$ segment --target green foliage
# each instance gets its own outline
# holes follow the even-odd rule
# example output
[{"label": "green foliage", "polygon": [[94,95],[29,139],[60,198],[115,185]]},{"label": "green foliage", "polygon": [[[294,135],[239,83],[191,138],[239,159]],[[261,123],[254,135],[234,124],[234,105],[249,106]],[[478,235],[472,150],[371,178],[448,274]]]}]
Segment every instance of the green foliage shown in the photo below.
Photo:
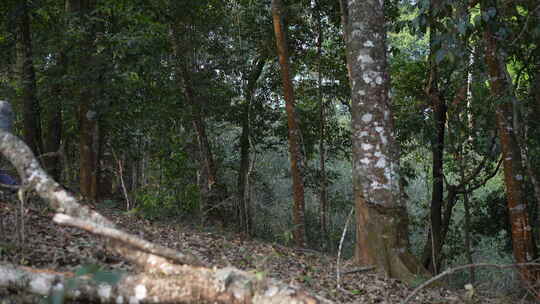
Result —
[{"label": "green foliage", "polygon": [[[518,273],[512,269],[504,270],[486,267],[475,268],[475,285],[494,292],[498,295],[510,294],[520,290],[518,277]],[[504,231],[501,232],[492,236],[479,238],[475,246],[475,253],[473,257],[475,263],[488,263],[500,265],[513,264],[512,254],[507,249],[508,234]],[[453,288],[461,288],[471,281],[470,271],[465,270],[456,273],[449,277],[448,281]],[[451,256],[448,262],[447,268],[468,264],[465,253],[461,252]]]},{"label": "green foliage", "polygon": [[186,216],[197,212],[199,208],[199,193],[196,185],[189,184],[181,189],[152,187],[151,185],[146,186],[138,190],[137,194],[135,195],[137,203],[136,211],[142,215],[149,218],[165,218]]}]

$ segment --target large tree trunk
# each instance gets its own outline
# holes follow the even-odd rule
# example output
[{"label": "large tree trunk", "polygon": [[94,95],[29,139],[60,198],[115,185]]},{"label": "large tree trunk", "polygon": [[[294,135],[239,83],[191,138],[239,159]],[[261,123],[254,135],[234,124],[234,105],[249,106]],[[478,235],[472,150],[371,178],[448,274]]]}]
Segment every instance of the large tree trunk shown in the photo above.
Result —
[{"label": "large tree trunk", "polygon": [[[497,98],[496,117],[497,128],[502,150],[504,174],[504,181],[506,188],[507,205],[509,209],[513,250],[513,254],[517,263],[523,263],[532,262],[536,256],[536,252],[533,240],[532,229],[529,222],[528,208],[525,196],[523,192],[523,180],[525,176],[519,147],[514,128],[513,118],[513,101],[515,97],[510,89],[511,83],[507,78],[506,61],[499,47],[495,35],[497,22],[493,22],[485,28],[484,38],[486,46],[485,57],[489,76],[492,95]],[[527,288],[538,288],[539,270],[534,268],[520,267],[520,274]],[[487,10],[497,7],[493,1],[487,0],[482,3],[482,14],[487,14]],[[496,16],[492,20],[498,21]]]},{"label": "large tree trunk", "polygon": [[23,116],[23,135],[26,142],[35,154],[39,154],[43,152],[42,146],[40,113],[39,104],[36,95],[36,85],[35,72],[33,64],[33,59],[30,23],[27,0],[20,1],[17,19],[17,33],[16,50],[18,62],[19,77],[22,89],[21,105]]},{"label": "large tree trunk", "polygon": [[301,148],[301,132],[296,119],[294,90],[290,73],[287,45],[282,20],[283,16],[282,11],[283,9],[281,0],[272,0],[272,12],[274,28],[283,84],[288,124],[288,137],[292,179],[293,187],[293,220],[295,227],[293,233],[294,239],[297,246],[305,246],[305,225],[304,212],[305,202],[304,197],[303,154]]},{"label": "large tree trunk", "polygon": [[348,16],[345,21],[347,60],[351,75],[352,93],[353,181],[357,221],[357,238],[355,257],[358,262],[363,264],[376,265],[388,275],[411,283],[417,274],[425,271],[422,266],[409,251],[408,242],[407,213],[400,190],[399,165],[399,148],[395,138],[392,113],[389,96],[389,77],[387,69],[385,20],[383,3],[377,0],[352,0],[347,3],[345,9]]},{"label": "large tree trunk", "polygon": [[248,77],[247,82],[247,86],[245,90],[245,102],[243,106],[242,121],[242,128],[240,140],[240,165],[237,182],[238,186],[238,194],[237,216],[240,221],[240,225],[242,230],[250,236],[252,232],[252,212],[249,191],[250,150],[251,146],[250,142],[251,132],[251,106],[254,96],[257,82],[261,74],[266,62],[266,55],[262,55],[256,59],[256,63]]}]

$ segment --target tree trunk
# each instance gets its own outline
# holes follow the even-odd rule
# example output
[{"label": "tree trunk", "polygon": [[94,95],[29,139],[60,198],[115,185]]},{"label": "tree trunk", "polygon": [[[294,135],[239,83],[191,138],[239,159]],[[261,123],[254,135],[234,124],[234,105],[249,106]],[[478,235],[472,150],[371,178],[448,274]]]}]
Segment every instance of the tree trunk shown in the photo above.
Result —
[{"label": "tree trunk", "polygon": [[262,55],[256,59],[256,63],[247,80],[247,86],[245,90],[245,102],[243,106],[242,123],[242,131],[240,139],[240,166],[238,176],[238,197],[237,216],[240,221],[240,225],[242,230],[250,236],[252,233],[252,211],[249,193],[249,179],[250,157],[251,117],[251,104],[254,97],[257,82],[261,74],[266,62],[266,55]]},{"label": "tree trunk", "polygon": [[435,43],[437,35],[437,21],[434,14],[435,6],[438,6],[438,1],[432,0],[431,3],[429,21],[430,52],[429,59],[430,73],[426,89],[426,93],[433,111],[433,119],[435,127],[435,138],[431,141],[432,157],[432,195],[430,209],[430,233],[427,241],[429,245],[424,246],[432,249],[430,251],[424,250],[422,263],[431,273],[436,274],[439,272],[440,260],[440,256],[442,248],[442,213],[444,189],[443,176],[444,145],[446,118],[446,112],[447,110],[445,101],[441,95],[438,88],[439,78],[438,68],[435,58]]},{"label": "tree trunk", "polygon": [[94,46],[95,34],[94,21],[91,20],[90,14],[95,7],[95,1],[89,0],[69,0],[66,4],[66,8],[67,12],[77,15],[80,19],[71,22],[79,22],[86,27],[86,31],[85,36],[82,40],[80,46],[82,54],[74,60],[74,65],[79,67],[86,66],[91,68],[87,71],[80,71],[80,80],[78,92],[79,129],[79,182],[81,195],[86,198],[92,200],[96,200],[98,192],[99,156],[99,140],[98,113],[95,103],[97,96],[95,89],[87,83],[82,82],[93,82],[95,75],[92,74],[96,71],[95,44]]},{"label": "tree trunk", "polygon": [[344,9],[348,16],[345,21],[347,60],[351,74],[352,93],[353,181],[357,221],[357,238],[355,257],[360,264],[376,265],[388,275],[409,282],[413,281],[417,274],[426,272],[422,266],[409,251],[408,242],[407,213],[400,190],[399,165],[399,148],[395,138],[392,113],[389,96],[389,77],[387,68],[385,20],[382,2],[377,0],[351,0]]},{"label": "tree trunk", "polygon": [[[55,180],[60,181],[62,172],[61,161],[61,155],[57,153],[59,152],[63,153],[63,151],[59,151],[61,147],[62,131],[63,124],[62,121],[62,106],[63,86],[60,84],[55,84],[52,88],[52,98],[47,102],[45,113],[45,122],[46,130],[44,136],[44,147],[46,153],[52,153],[54,154],[43,158],[44,166],[47,171]],[[56,77],[62,77],[65,71],[65,55],[59,52],[56,64],[57,71]]]},{"label": "tree trunk", "polygon": [[[489,75],[491,94],[497,99],[496,118],[497,127],[503,155],[504,180],[506,188],[507,205],[509,209],[513,250],[513,254],[517,263],[523,263],[532,262],[536,256],[536,252],[533,240],[532,229],[530,225],[527,204],[523,190],[524,173],[520,151],[516,137],[513,121],[513,105],[512,100],[516,98],[510,88],[511,84],[507,78],[506,61],[499,47],[495,36],[496,30],[496,22],[492,22],[485,28],[484,37],[486,48],[485,57]],[[520,267],[520,273],[523,281],[527,288],[538,286],[539,270],[534,268]],[[487,14],[487,10],[495,8],[495,2],[487,0],[482,3],[482,14]],[[489,20],[497,21],[498,17],[496,16]]]},{"label": "tree trunk", "polygon": [[197,146],[199,157],[200,167],[199,182],[198,182],[202,199],[202,212],[203,220],[206,218],[223,222],[226,218],[227,208],[215,206],[222,202],[227,197],[227,190],[226,185],[219,182],[217,170],[210,143],[207,134],[205,121],[203,115],[203,110],[200,97],[196,95],[190,75],[190,71],[186,58],[186,53],[190,54],[195,51],[189,47],[189,41],[182,41],[178,39],[181,30],[186,31],[185,27],[182,29],[176,28],[182,24],[176,24],[171,27],[170,37],[176,59],[175,73],[179,83],[179,87],[182,88],[185,98],[190,108],[191,120],[197,139]]},{"label": "tree trunk", "polygon": [[283,16],[282,12],[283,8],[281,0],[272,0],[272,12],[275,36],[281,70],[288,124],[288,132],[289,150],[291,166],[291,171],[293,187],[293,198],[294,202],[293,209],[293,221],[295,225],[293,235],[296,245],[301,247],[305,246],[305,225],[304,212],[305,202],[304,197],[303,154],[301,148],[301,133],[296,119],[295,108],[295,99],[289,64],[288,51],[282,20]]},{"label": "tree trunk", "polygon": [[86,198],[92,200],[97,200],[98,174],[99,170],[98,165],[98,145],[99,141],[97,113],[91,106],[92,101],[88,98],[90,94],[88,91],[87,95],[83,93],[80,99],[79,110],[79,126],[80,130],[79,135],[80,169],[79,174],[81,195]]},{"label": "tree trunk", "polygon": [[[528,124],[530,128],[528,133],[532,135],[531,138],[538,138],[540,134],[540,123],[537,118],[540,117],[540,70],[538,70],[535,75],[534,84],[532,87],[533,92],[532,94],[534,98],[533,103],[531,107],[532,109],[530,112],[531,118]],[[538,170],[535,170],[532,165],[532,161],[529,160],[529,164],[527,170],[531,178],[531,181],[533,184],[536,200],[536,219],[538,220],[540,217],[540,181],[538,177]],[[538,243],[540,240],[540,229],[538,229],[536,240]],[[540,11],[538,14],[540,20]]]},{"label": "tree trunk", "polygon": [[[443,99],[439,96],[439,92],[437,86],[437,68],[432,65],[431,79],[432,83],[429,92],[433,110],[433,116],[436,130],[436,134],[432,144],[432,195],[430,213],[432,242],[435,246],[428,259],[423,261],[424,265],[434,274],[438,273],[439,267],[439,260],[441,248],[442,212],[443,196],[444,192],[443,173],[444,142],[446,118],[446,105]],[[433,59],[431,64],[435,64]]]},{"label": "tree trunk", "polygon": [[27,0],[22,0],[19,5],[19,10],[17,18],[17,33],[16,50],[18,62],[19,76],[22,89],[21,103],[23,116],[23,136],[25,141],[36,155],[41,154],[43,151],[39,103],[36,97],[36,85],[35,72],[33,64],[33,59],[30,23]]},{"label": "tree trunk", "polygon": [[321,238],[321,250],[326,251],[330,246],[328,236],[328,204],[326,164],[326,149],[325,145],[326,129],[326,114],[325,103],[322,92],[322,50],[323,33],[321,12],[320,7],[320,0],[315,3],[315,11],[317,23],[317,30],[318,34],[317,41],[317,89],[319,108],[319,117],[320,121],[319,130],[319,165],[320,169],[319,194],[319,217]]}]

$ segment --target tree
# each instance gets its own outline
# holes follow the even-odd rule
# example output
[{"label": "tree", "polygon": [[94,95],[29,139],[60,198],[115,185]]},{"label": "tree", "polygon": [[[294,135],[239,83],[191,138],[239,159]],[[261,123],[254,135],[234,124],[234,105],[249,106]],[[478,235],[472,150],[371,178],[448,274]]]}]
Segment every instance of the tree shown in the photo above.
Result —
[{"label": "tree", "polygon": [[23,115],[23,132],[25,140],[34,153],[38,154],[43,152],[41,133],[41,127],[39,103],[36,96],[36,80],[33,59],[32,45],[28,2],[25,0],[18,3],[17,30],[17,36],[16,49],[19,72],[19,77],[22,89],[21,104]]},{"label": "tree", "polygon": [[392,111],[390,107],[389,86],[389,77],[387,69],[386,44],[386,34],[384,10],[384,1],[370,0],[355,0],[346,2],[342,1],[343,17],[347,51],[347,61],[350,77],[352,104],[353,182],[356,209],[357,237],[355,256],[358,263],[375,265],[383,270],[387,275],[411,282],[417,274],[423,273],[423,268],[409,251],[408,244],[407,213],[401,192],[399,172],[399,148],[395,138]]},{"label": "tree", "polygon": [[272,12],[276,42],[281,69],[284,97],[286,105],[288,128],[289,155],[290,157],[292,181],[293,185],[293,222],[295,226],[293,233],[294,239],[296,244],[301,247],[305,246],[305,223],[304,214],[305,210],[304,191],[304,157],[301,148],[301,132],[297,120],[295,112],[295,101],[293,85],[290,73],[289,60],[285,31],[283,23],[283,6],[281,0],[272,0]]},{"label": "tree", "polygon": [[[47,172],[56,180],[60,180],[62,171],[61,155],[65,152],[65,147],[60,151],[62,142],[63,120],[62,109],[66,107],[63,101],[67,92],[66,83],[62,80],[66,78],[67,68],[66,48],[62,44],[59,48],[52,52],[50,67],[48,71],[52,77],[45,77],[43,78],[53,80],[53,84],[49,86],[45,86],[48,91],[48,98],[43,100],[43,145],[44,151],[47,155],[43,158],[43,165]],[[52,22],[55,26],[57,33],[62,33],[61,37],[65,39],[65,34],[64,30],[67,23],[67,13],[64,6],[61,14],[52,18]]]},{"label": "tree", "polygon": [[[517,263],[525,263],[533,261],[536,257],[536,249],[533,238],[532,229],[530,224],[526,198],[523,189],[523,181],[525,176],[519,143],[517,137],[515,109],[515,97],[511,89],[511,82],[506,66],[506,60],[503,50],[499,45],[497,34],[500,23],[499,17],[500,11],[495,1],[485,0],[481,3],[482,16],[491,22],[485,25],[484,39],[486,51],[485,60],[490,81],[490,88],[492,96],[497,101],[496,114],[497,129],[502,151],[504,174],[504,183],[506,188],[507,204],[509,210],[513,251],[514,257]],[[540,272],[537,268],[529,267],[520,267],[520,274],[527,287],[533,287],[537,291],[540,276]]]},{"label": "tree", "polygon": [[199,16],[195,15],[201,7],[206,5],[211,6],[206,2],[200,2],[196,4],[172,4],[171,9],[174,13],[175,21],[170,24],[170,38],[174,56],[175,75],[178,87],[182,92],[188,105],[189,119],[195,132],[199,164],[200,164],[199,188],[202,198],[202,217],[220,221],[226,218],[225,209],[222,204],[227,195],[227,186],[219,179],[218,168],[208,133],[205,111],[209,103],[202,92],[197,91],[193,78],[197,77],[199,73],[204,75],[204,71],[199,71],[200,66],[204,64],[204,59],[198,58],[197,53],[201,47],[194,35],[198,28],[194,20]]},{"label": "tree", "polygon": [[[95,21],[91,17],[94,12],[96,3],[92,0],[69,0],[66,7],[66,11],[76,16],[74,20],[71,20],[71,26],[75,28],[78,26],[81,31],[81,44],[79,47],[82,54],[76,54],[72,64],[82,72],[79,75],[79,86],[75,94],[78,101],[79,143],[79,183],[81,195],[91,200],[96,200],[98,195],[99,167],[99,142],[98,111],[96,108],[97,100],[96,84],[97,62],[95,53]],[[81,70],[84,65],[88,65],[89,69]]]},{"label": "tree", "polygon": [[251,125],[251,113],[252,101],[254,98],[257,81],[262,73],[265,64],[267,60],[267,54],[262,54],[255,60],[255,64],[247,78],[247,83],[244,94],[245,100],[242,109],[242,116],[240,142],[240,164],[237,182],[237,193],[239,201],[237,211],[237,216],[240,221],[240,228],[249,235],[252,233],[253,226],[252,219],[253,213],[250,200],[250,184],[249,179],[250,175]]}]

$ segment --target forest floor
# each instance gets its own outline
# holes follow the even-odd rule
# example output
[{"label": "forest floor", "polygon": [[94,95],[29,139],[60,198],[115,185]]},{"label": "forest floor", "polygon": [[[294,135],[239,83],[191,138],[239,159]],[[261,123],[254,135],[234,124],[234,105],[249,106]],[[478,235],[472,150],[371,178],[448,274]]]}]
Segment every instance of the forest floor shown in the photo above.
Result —
[{"label": "forest floor", "polygon": [[[97,209],[124,230],[149,240],[184,252],[188,251],[196,255],[209,264],[218,267],[233,266],[246,271],[253,271],[282,280],[287,283],[301,286],[311,292],[340,303],[401,303],[414,289],[395,280],[386,278],[373,271],[345,273],[356,268],[348,262],[342,263],[341,288],[337,288],[336,257],[322,254],[316,251],[291,248],[276,244],[247,239],[238,234],[215,228],[203,229],[177,222],[153,222],[102,203]],[[65,271],[74,271],[82,265],[92,264],[115,270],[131,270],[132,266],[120,259],[111,255],[105,251],[99,238],[74,228],[59,226],[52,222],[53,211],[37,200],[27,204],[24,209],[24,225],[22,230],[18,217],[19,203],[3,200],[0,204],[0,261],[37,268]],[[422,290],[408,303],[521,303],[520,299],[499,297],[495,298],[477,291],[473,299],[468,298],[465,291],[451,291],[445,288],[437,287]],[[19,237],[23,237],[22,246],[19,241]]]}]

